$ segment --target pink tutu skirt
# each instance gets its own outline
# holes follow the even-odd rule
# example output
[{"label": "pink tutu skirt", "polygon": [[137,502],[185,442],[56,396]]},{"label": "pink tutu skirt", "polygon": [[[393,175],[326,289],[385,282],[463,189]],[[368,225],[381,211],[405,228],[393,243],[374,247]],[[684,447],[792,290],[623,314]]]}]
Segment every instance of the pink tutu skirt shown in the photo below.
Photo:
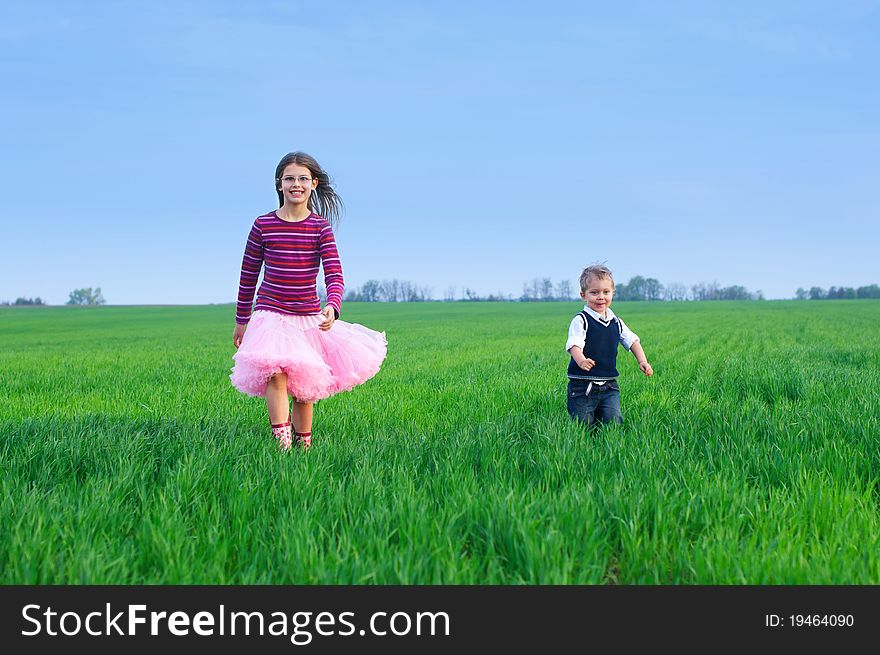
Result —
[{"label": "pink tutu skirt", "polygon": [[234,362],[230,379],[235,389],[252,396],[265,396],[268,378],[282,371],[288,375],[288,393],[300,402],[313,402],[343,391],[347,391],[373,377],[378,371],[386,355],[387,345],[385,335],[360,325],[337,320],[329,331],[321,331],[318,326],[324,319],[322,315],[287,315],[269,311],[258,310],[253,313],[239,348],[233,356]]}]

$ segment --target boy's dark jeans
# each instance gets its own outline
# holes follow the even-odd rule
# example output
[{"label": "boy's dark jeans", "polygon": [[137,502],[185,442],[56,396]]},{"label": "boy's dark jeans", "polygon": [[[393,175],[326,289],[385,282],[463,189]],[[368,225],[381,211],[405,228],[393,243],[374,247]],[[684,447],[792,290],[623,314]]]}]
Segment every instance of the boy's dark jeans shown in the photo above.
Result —
[{"label": "boy's dark jeans", "polygon": [[603,423],[623,423],[620,405],[619,386],[617,380],[610,380],[601,385],[585,380],[569,379],[567,390],[567,400],[568,412],[573,418],[590,425],[596,422]]}]

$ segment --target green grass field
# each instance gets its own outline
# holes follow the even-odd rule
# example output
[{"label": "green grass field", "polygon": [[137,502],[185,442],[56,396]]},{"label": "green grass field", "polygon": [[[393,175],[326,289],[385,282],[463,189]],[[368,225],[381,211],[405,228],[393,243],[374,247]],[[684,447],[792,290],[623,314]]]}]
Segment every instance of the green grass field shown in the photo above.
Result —
[{"label": "green grass field", "polygon": [[614,308],[639,336],[656,373],[650,380],[640,373],[631,354],[619,351],[624,424],[589,433],[569,420],[565,407],[565,331],[578,303],[347,304],[343,318],[388,333],[389,356],[378,376],[360,388],[317,403],[312,451],[281,454],[270,436],[263,399],[245,397],[230,386],[232,306],[0,309],[0,446],[2,453],[0,572],[1,583],[274,583],[301,583],[880,584],[878,485],[880,474],[880,301],[793,302],[615,303]]}]

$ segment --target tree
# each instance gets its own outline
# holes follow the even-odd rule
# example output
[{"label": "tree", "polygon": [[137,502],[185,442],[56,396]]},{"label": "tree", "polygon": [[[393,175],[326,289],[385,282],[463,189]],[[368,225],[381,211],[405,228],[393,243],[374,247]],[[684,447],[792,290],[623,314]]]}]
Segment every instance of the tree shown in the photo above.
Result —
[{"label": "tree", "polygon": [[752,299],[752,296],[745,287],[738,285],[725,287],[718,290],[718,299],[725,300],[748,300]]},{"label": "tree", "polygon": [[542,283],[540,278],[534,278],[531,284],[530,295],[532,300],[536,301],[540,300],[541,296],[541,289]]},{"label": "tree", "polygon": [[523,293],[520,299],[521,301],[526,302],[537,301],[541,299],[542,282],[540,278],[535,278],[530,282],[523,282]]},{"label": "tree", "polygon": [[398,282],[399,300],[403,302],[412,302],[419,299],[418,296],[418,288],[410,281],[404,280]]},{"label": "tree", "polygon": [[421,287],[408,280],[404,280],[399,282],[400,294],[400,300],[406,302],[421,302],[430,299],[431,291],[429,287]]},{"label": "tree", "polygon": [[645,299],[651,301],[657,301],[662,299],[663,293],[663,285],[657,280],[653,278],[647,278],[644,283],[644,289]]},{"label": "tree", "polygon": [[856,297],[860,299],[880,298],[880,288],[876,283],[871,285],[859,287],[856,291]]},{"label": "tree", "polygon": [[102,305],[106,303],[101,291],[100,287],[95,289],[87,288],[76,289],[69,294],[69,299],[66,304],[70,305],[91,306]]},{"label": "tree", "polygon": [[398,302],[400,295],[400,281],[396,279],[384,280],[380,283],[380,299],[386,302]]},{"label": "tree", "polygon": [[675,282],[666,285],[663,296],[665,300],[672,301],[683,301],[688,299],[688,288],[682,283]]},{"label": "tree", "polygon": [[552,280],[549,278],[542,278],[540,282],[540,299],[543,301],[551,301],[554,297]]},{"label": "tree", "polygon": [[425,286],[419,286],[408,280],[400,280],[396,279],[379,281],[375,280],[369,280],[359,289],[351,288],[346,291],[345,300],[352,302],[420,302],[430,299],[432,291],[431,287]]},{"label": "tree", "polygon": [[812,286],[809,291],[809,300],[820,300],[826,297],[824,289],[816,286]]},{"label": "tree", "polygon": [[694,300],[704,301],[705,300],[719,300],[719,287],[717,282],[714,281],[710,283],[701,283],[692,286],[692,295]]},{"label": "tree", "polygon": [[796,293],[795,298],[798,300],[806,300],[808,297],[807,291],[800,287],[796,290]]},{"label": "tree", "polygon": [[631,278],[628,283],[619,286],[616,290],[616,296],[621,300],[646,300],[653,301],[662,299],[664,289],[662,284],[656,278],[646,278],[640,275]]},{"label": "tree", "polygon": [[567,279],[563,279],[558,282],[556,286],[556,295],[557,299],[565,301],[570,300],[573,298],[572,290],[570,281]]},{"label": "tree", "polygon": [[45,306],[46,304],[40,297],[32,298],[18,297],[13,304],[19,306],[23,305],[28,306]]},{"label": "tree", "polygon": [[638,274],[630,279],[626,286],[627,294],[626,300],[634,300],[638,301],[646,299],[645,292],[646,291],[645,286],[646,281],[644,277]]},{"label": "tree", "polygon": [[379,299],[381,286],[377,280],[369,280],[361,287],[361,296],[363,301],[368,302],[377,302]]}]

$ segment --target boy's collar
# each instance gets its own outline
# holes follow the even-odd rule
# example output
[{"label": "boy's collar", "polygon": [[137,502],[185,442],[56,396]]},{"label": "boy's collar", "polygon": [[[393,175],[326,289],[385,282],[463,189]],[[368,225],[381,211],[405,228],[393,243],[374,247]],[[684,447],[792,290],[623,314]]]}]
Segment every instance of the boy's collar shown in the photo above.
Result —
[{"label": "boy's collar", "polygon": [[596,312],[590,308],[588,304],[584,304],[584,310],[595,319],[606,323],[609,322],[615,318],[614,314],[610,307],[606,307],[605,313],[604,317]]}]

